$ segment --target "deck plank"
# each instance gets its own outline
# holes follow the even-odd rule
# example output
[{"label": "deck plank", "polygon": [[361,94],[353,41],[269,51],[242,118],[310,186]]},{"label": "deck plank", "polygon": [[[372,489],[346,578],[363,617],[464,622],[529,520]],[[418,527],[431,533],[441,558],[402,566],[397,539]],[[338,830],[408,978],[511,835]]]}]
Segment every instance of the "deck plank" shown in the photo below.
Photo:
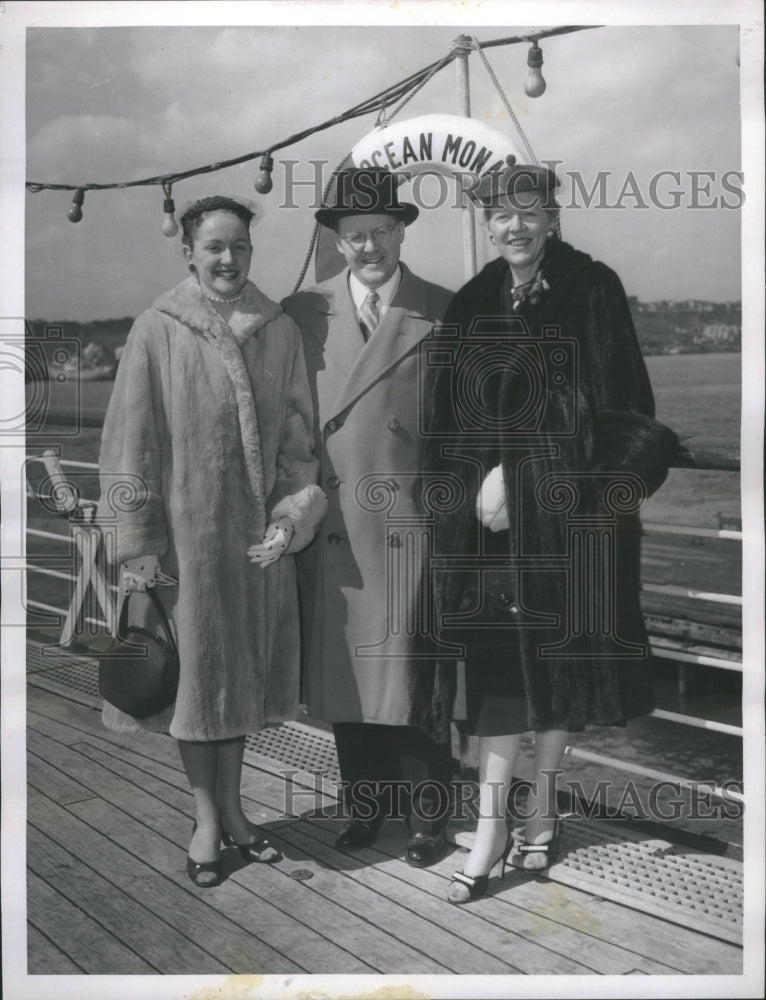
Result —
[{"label": "deck plank", "polygon": [[[454,907],[446,902],[446,881],[431,870],[413,870],[403,860],[374,858],[375,851],[370,851],[370,865],[357,852],[352,856],[335,850],[328,833],[306,822],[279,832],[279,836],[301,847],[320,864],[343,870],[351,878],[382,896],[431,921],[435,934],[449,942],[451,936],[477,943],[484,953],[478,964],[468,967],[469,958],[460,956],[458,947],[452,945],[459,963],[456,971],[493,972],[495,963],[499,960],[525,974],[587,974],[604,969],[619,974],[634,968],[639,960],[628,952],[621,956],[617,948],[598,942],[594,945],[586,936],[540,916],[533,917],[507,904],[500,909],[490,896],[465,907]],[[401,837],[403,848],[406,836],[402,828]]]},{"label": "deck plank", "polygon": [[[278,969],[285,972],[304,972],[304,968],[267,944],[206,902],[207,893],[188,888],[181,881],[185,876],[179,863],[179,853],[159,837],[148,834],[145,827],[98,798],[77,803],[77,816],[65,810],[48,807],[44,813],[41,804],[33,803],[29,811],[35,824],[45,821],[51,826],[51,837],[88,856],[103,849],[100,845],[107,842],[111,846],[108,875],[116,893],[122,893],[139,903],[181,934],[203,946],[194,959],[187,951],[181,973],[210,974],[222,964],[226,971],[249,973],[266,969]],[[163,965],[162,972],[171,972],[171,965]]]},{"label": "deck plank", "polygon": [[[514,907],[529,914],[535,927],[538,917],[552,919],[608,943],[612,943],[633,955],[634,967],[643,971],[670,974],[681,972],[689,974],[742,974],[742,950],[736,946],[670,923],[651,914],[627,908],[579,889],[561,885],[543,877],[530,877],[519,871],[506,874],[505,883],[490,884],[489,895],[480,905],[485,906],[493,899],[502,900],[511,894]],[[385,831],[374,847],[355,853],[355,857],[382,870],[390,870],[389,862],[400,860],[404,844],[404,833],[393,839]],[[460,868],[465,855],[457,852],[444,858],[426,872],[406,866],[402,877],[423,891],[434,891],[430,875],[437,874],[447,881],[454,870]],[[310,821],[310,826],[326,830],[328,839],[337,832],[337,823],[322,818]],[[446,896],[446,883],[435,891]]]},{"label": "deck plank", "polygon": [[[300,832],[300,823],[281,828],[272,838],[286,854],[312,875],[305,885],[332,904],[335,912],[346,910],[355,933],[369,925],[385,928],[388,936],[387,951],[377,955],[382,969],[410,974],[421,974],[432,971],[434,964],[442,973],[469,974],[519,974],[520,970],[507,955],[497,955],[477,944],[463,928],[446,930],[435,911],[428,912],[418,902],[416,909],[366,884],[350,869],[342,870],[329,864],[311,840]],[[417,965],[392,960],[392,952],[408,942],[420,951]]]},{"label": "deck plank", "polygon": [[[333,811],[336,800],[314,789],[302,788],[293,810],[285,810],[285,784],[272,762],[249,751],[242,784],[248,812],[284,850],[285,859],[276,866],[244,865],[234,850],[224,851],[225,882],[214,890],[194,890],[185,875],[185,852],[190,832],[192,801],[174,741],[163,734],[117,734],[103,728],[99,711],[37,687],[28,687],[30,800],[45,803],[44,815],[33,814],[38,830],[81,864],[80,872],[93,869],[134,907],[142,907],[231,970],[246,972],[371,973],[375,972],[483,974],[625,974],[742,973],[742,952],[739,948],[569,886],[515,872],[491,883],[489,896],[465,908],[446,904],[447,880],[465,856],[456,852],[428,870],[411,869],[402,859],[407,834],[402,823],[386,823],[375,846],[349,855],[333,849],[339,822],[311,814]],[[53,898],[59,914],[69,913],[77,900],[62,897],[51,870],[42,882],[32,870],[29,882],[41,891],[30,903],[30,956],[39,964],[68,965],[70,971],[122,971],[111,960],[128,964],[147,957],[101,931],[90,905],[76,908],[82,935],[108,941],[97,970],[82,965],[76,942],[63,947],[44,920],[45,904]],[[304,881],[289,877],[300,867],[312,875]],[[216,971],[199,955],[200,972]],[[71,866],[59,869],[68,878]]]},{"label": "deck plank", "polygon": [[61,805],[65,805],[88,798],[92,797],[93,793],[71,777],[36,754],[29,752],[27,756],[27,779],[28,783],[54,801]]},{"label": "deck plank", "polygon": [[[94,749],[83,743],[65,746],[36,731],[29,733],[30,744],[39,752],[47,752],[82,783],[123,814],[119,831],[111,830],[111,837],[122,836],[124,826],[132,836],[132,851],[137,857],[149,855],[158,870],[181,885],[188,884],[185,872],[185,848],[189,835],[189,820],[158,796],[154,796],[103,768],[76,748]],[[229,876],[223,885],[203,892],[228,917],[281,952],[278,963],[259,968],[259,972],[307,971],[329,973],[374,972],[374,968],[365,961],[333,943],[334,912],[330,906],[312,914],[317,928],[305,925],[288,909],[282,910],[268,902],[268,898],[283,898],[279,886],[272,885],[273,892],[261,899],[262,889],[256,882],[255,891],[241,891],[236,884],[241,877],[239,872],[229,867]],[[156,839],[158,855],[153,853],[151,832],[162,835]],[[291,889],[296,883],[283,874],[281,883]],[[267,866],[254,866],[250,869],[257,869],[268,879]],[[76,805],[88,810],[93,799]],[[236,852],[229,851],[225,854],[230,863]],[[426,971],[443,971],[436,965]],[[295,963],[285,958],[285,953],[294,958]],[[385,951],[386,940],[378,944]]]},{"label": "deck plank", "polygon": [[84,971],[50,940],[33,926],[28,923],[27,931],[28,975],[35,975],[44,974],[49,975],[81,975]]},{"label": "deck plank", "polygon": [[73,904],[34,872],[28,872],[27,881],[28,898],[27,905],[29,923],[54,942],[87,974],[97,974],[105,967],[113,975],[136,974],[152,974],[156,971],[121,941],[102,928],[98,921]]},{"label": "deck plank", "polygon": [[[385,932],[369,926],[360,926],[344,912],[307,892],[304,883],[288,876],[295,866],[289,857],[276,866],[260,865],[233,867],[242,863],[232,850],[225,852],[227,880],[245,889],[251,898],[237,896],[236,908],[228,903],[221,904],[222,916],[232,921],[240,910],[246,912],[248,924],[263,932],[263,923],[268,920],[271,927],[278,922],[271,911],[264,912],[259,899],[268,900],[271,906],[282,911],[278,916],[283,922],[286,918],[296,924],[301,940],[294,945],[302,962],[314,931],[322,938],[314,936],[322,955],[308,955],[305,960],[310,963],[306,971],[332,971],[340,973],[385,971],[390,970],[391,962],[411,961],[418,956],[413,949],[392,947],[390,938]],[[96,799],[76,806],[76,812],[100,833],[115,838],[129,851],[146,851],[147,830],[135,822],[126,821],[124,815]],[[356,959],[335,945],[334,941],[345,942],[363,955],[364,961]],[[247,971],[292,971],[273,963],[252,967]],[[375,965],[375,956],[384,956],[381,964]],[[212,895],[212,890],[204,893],[205,901]],[[179,913],[178,919],[184,919],[184,914]]]},{"label": "deck plank", "polygon": [[[141,775],[147,775],[152,781],[157,780],[182,793],[176,800],[179,808],[189,809],[191,805],[191,794],[186,791],[186,778],[183,772],[160,761],[153,761],[138,752],[116,745],[98,737],[87,737],[82,744],[74,744],[82,752],[102,761],[112,770],[137,782],[142,780]],[[297,819],[297,813],[286,813],[284,783],[280,777],[267,772],[245,766],[242,773],[242,801],[246,812],[253,822],[274,825]],[[319,799],[311,798],[312,807],[324,805],[331,806],[335,801],[326,796]]]},{"label": "deck plank", "polygon": [[[119,864],[113,845],[102,837],[90,845],[93,853],[85,852],[75,835],[65,848],[61,846],[62,834],[56,829],[56,841],[36,828],[33,824],[28,833],[28,863],[31,870],[73,903],[79,906],[97,920],[100,927],[126,943],[155,970],[175,974],[204,969],[212,973],[224,973],[233,971],[177,930],[174,926],[159,918],[144,906],[123,892],[100,872],[111,873],[113,865]],[[154,873],[144,864],[133,858],[134,878],[138,881],[152,879]],[[42,804],[39,800],[35,815],[39,818],[52,803]],[[87,853],[87,863],[73,852]]]},{"label": "deck plank", "polygon": [[[593,971],[603,974],[624,974],[637,968],[648,974],[673,974],[678,971],[669,965],[648,959],[621,944],[591,933],[593,920],[581,907],[576,913],[573,907],[568,912],[568,920],[561,919],[559,901],[563,894],[556,883],[545,880],[543,890],[547,898],[536,912],[517,906],[517,888],[528,881],[528,875],[508,869],[504,879],[492,878],[487,895],[470,907],[471,912],[481,916],[485,923],[480,932],[488,945],[494,936],[499,942],[507,940],[509,931],[519,936],[518,949],[526,949],[526,942],[538,943],[544,940],[546,951],[568,958],[575,956],[578,962]],[[420,912],[436,907],[446,922],[451,915],[459,922],[466,910],[445,905],[448,881],[453,871],[462,867],[463,854],[455,852],[427,871],[414,871],[398,857],[388,857],[373,866],[359,869],[359,877],[366,879],[385,877],[396,880],[396,887],[388,890],[394,899],[400,894],[411,895]],[[332,833],[322,825],[303,823],[302,827],[328,847],[332,842]],[[384,849],[392,843],[384,834],[383,841]],[[404,848],[406,834],[402,831],[400,846]],[[545,960],[550,965],[550,953]]]},{"label": "deck plank", "polygon": [[[66,712],[59,711],[57,703],[63,699],[37,688],[29,701],[30,726],[35,727],[41,725],[36,720],[45,718],[44,731],[68,745],[84,740],[176,787],[179,774],[185,789],[185,781],[176,742],[167,736],[153,733],[124,734],[106,730],[102,725],[100,714],[81,706],[68,706]],[[258,814],[250,813],[253,822],[276,822],[284,819],[285,796],[283,779],[269,771],[247,766],[243,768],[242,781],[243,801],[252,803]],[[318,805],[318,800],[310,807],[311,796],[308,790],[301,789],[300,800],[307,810]],[[69,726],[81,734],[79,738],[73,738]],[[332,800],[324,798],[321,802],[329,804]]]}]

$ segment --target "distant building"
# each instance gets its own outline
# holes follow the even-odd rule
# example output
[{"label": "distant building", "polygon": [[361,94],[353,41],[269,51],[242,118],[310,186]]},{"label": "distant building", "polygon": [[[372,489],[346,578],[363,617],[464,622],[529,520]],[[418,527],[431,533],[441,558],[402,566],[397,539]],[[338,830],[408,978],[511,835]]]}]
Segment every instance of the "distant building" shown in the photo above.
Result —
[{"label": "distant building", "polygon": [[716,323],[705,325],[699,333],[698,342],[722,344],[732,344],[737,342],[741,334],[740,327],[733,324]]}]

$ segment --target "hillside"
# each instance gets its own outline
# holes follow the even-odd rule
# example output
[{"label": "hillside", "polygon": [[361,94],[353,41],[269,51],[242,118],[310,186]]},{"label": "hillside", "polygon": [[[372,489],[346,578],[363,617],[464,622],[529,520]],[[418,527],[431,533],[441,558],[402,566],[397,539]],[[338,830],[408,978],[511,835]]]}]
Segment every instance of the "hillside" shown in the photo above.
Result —
[{"label": "hillside", "polygon": [[[647,355],[684,353],[737,352],[741,349],[741,303],[716,303],[697,300],[642,302],[631,296],[629,302],[643,353]],[[78,340],[83,350],[90,343],[100,344],[111,353],[124,344],[133,321],[129,316],[118,319],[95,320],[84,323],[66,321],[62,323],[39,319],[28,322],[29,333],[50,342],[50,337],[46,338],[46,330],[60,329],[62,338]]]}]

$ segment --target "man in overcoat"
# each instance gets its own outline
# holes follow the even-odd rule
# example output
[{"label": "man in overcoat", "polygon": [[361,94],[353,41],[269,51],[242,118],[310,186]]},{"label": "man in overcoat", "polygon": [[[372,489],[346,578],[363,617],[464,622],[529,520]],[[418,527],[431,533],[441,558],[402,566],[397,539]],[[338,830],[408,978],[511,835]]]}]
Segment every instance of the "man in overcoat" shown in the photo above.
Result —
[{"label": "man in overcoat", "polygon": [[305,696],[310,714],[332,722],[350,819],[337,838],[337,847],[352,850],[372,843],[397,797],[391,798],[391,782],[404,792],[400,805],[409,827],[407,862],[420,868],[434,862],[444,850],[451,762],[450,747],[434,742],[410,725],[411,709],[409,657],[419,622],[415,607],[420,569],[406,530],[406,518],[417,518],[415,487],[422,452],[418,414],[420,387],[419,345],[443,316],[452,293],[418,277],[399,261],[406,227],[418,217],[417,206],[398,201],[396,177],[387,170],[351,169],[339,173],[334,204],[316,211],[317,221],[334,231],[336,244],[349,266],[337,277],[285,299],[283,308],[300,326],[314,400],[321,481],[331,507],[318,535],[299,565],[303,628]]}]

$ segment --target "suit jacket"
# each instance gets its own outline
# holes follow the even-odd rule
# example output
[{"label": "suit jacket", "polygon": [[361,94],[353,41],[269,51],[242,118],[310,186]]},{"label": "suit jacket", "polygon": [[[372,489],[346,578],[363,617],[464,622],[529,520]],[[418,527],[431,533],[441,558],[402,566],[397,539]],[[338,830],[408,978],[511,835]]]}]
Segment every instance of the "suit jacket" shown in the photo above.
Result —
[{"label": "suit jacket", "polygon": [[421,465],[422,441],[420,434],[423,372],[419,356],[422,342],[445,312],[452,293],[417,277],[402,264],[402,279],[390,306],[370,340],[364,340],[348,288],[348,270],[317,287],[286,298],[282,306],[301,329],[315,412],[315,439],[318,444],[321,480],[331,506],[317,537],[299,561],[304,653],[304,697],[312,714],[330,721],[406,725],[410,715],[408,661],[418,623],[413,618],[419,583],[419,554],[410,528],[416,519],[415,484]]}]

